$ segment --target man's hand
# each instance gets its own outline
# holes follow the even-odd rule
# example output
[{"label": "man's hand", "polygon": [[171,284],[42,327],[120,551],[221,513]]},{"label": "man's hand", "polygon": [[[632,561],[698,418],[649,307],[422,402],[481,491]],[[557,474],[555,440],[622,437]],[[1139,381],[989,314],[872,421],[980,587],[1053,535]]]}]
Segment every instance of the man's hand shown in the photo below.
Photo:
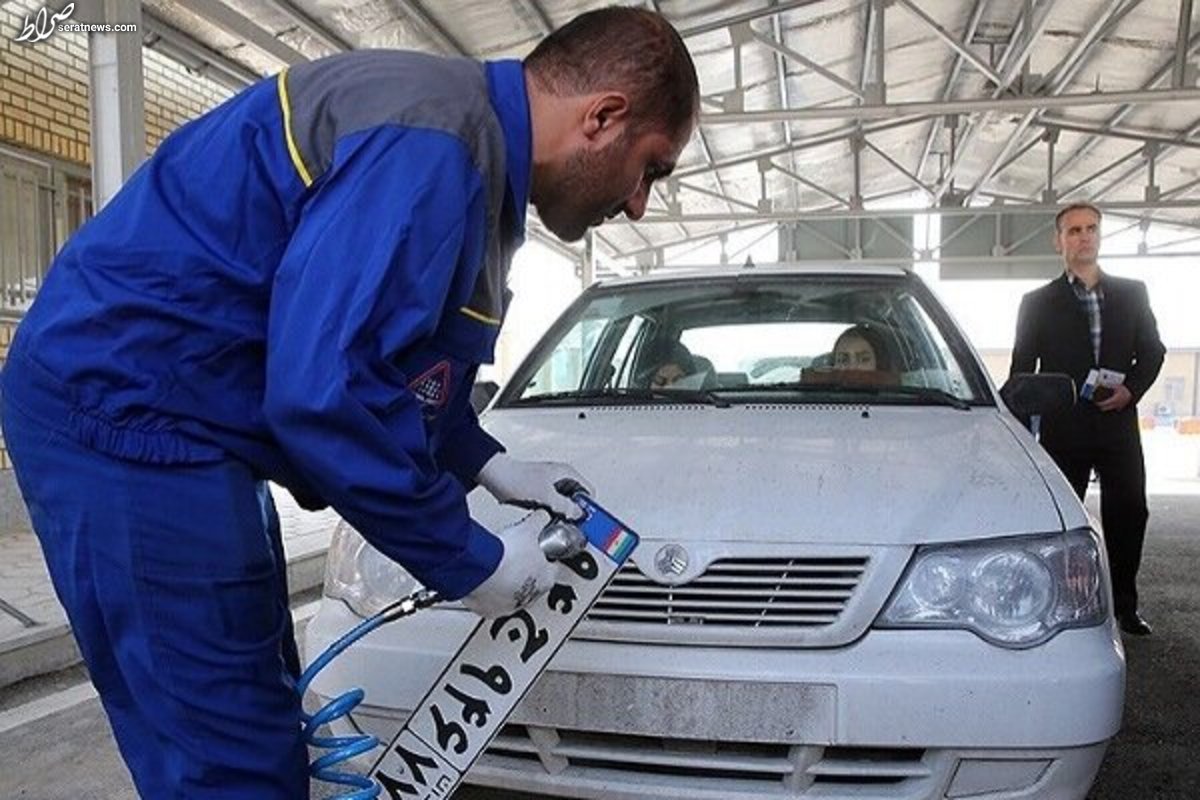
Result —
[{"label": "man's hand", "polygon": [[553,462],[520,461],[509,456],[505,453],[498,453],[486,463],[477,476],[478,482],[500,502],[528,509],[543,509],[571,520],[578,520],[584,512],[556,488],[565,480],[573,482],[576,486],[589,494],[593,493],[592,487],[570,465]]},{"label": "man's hand", "polygon": [[496,570],[469,594],[462,598],[463,605],[486,619],[513,613],[550,589],[554,583],[556,568],[544,555],[539,545],[538,535],[550,520],[545,513],[536,512],[496,534],[503,544],[504,551]]},{"label": "man's hand", "polygon": [[1132,392],[1123,384],[1119,385],[1112,387],[1112,394],[1100,402],[1096,403],[1097,408],[1103,412],[1120,411],[1130,404],[1133,400]]}]

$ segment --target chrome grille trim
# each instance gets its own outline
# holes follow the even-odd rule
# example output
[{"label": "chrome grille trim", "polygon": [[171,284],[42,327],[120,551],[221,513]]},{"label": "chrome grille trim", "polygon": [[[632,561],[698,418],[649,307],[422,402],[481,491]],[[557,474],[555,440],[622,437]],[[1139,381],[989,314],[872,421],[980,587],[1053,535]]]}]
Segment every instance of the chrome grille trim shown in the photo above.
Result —
[{"label": "chrome grille trim", "polygon": [[632,563],[623,567],[586,617],[592,622],[634,625],[716,625],[736,628],[789,627],[803,628],[825,626],[836,622],[862,580],[870,560],[865,556],[841,557],[802,557],[786,558],[724,558],[714,561],[699,575],[682,585],[664,585],[650,580]]}]

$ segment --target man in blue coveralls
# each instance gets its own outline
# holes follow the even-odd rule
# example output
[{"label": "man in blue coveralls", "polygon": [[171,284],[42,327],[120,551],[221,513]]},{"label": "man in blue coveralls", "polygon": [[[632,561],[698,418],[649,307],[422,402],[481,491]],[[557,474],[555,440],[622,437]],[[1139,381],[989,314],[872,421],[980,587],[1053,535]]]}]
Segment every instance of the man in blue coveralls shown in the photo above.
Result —
[{"label": "man in blue coveralls", "polygon": [[478,364],[489,361],[507,304],[506,271],[524,233],[527,202],[555,235],[570,241],[617,213],[641,218],[652,182],[670,173],[696,122],[699,98],[695,69],[680,37],[662,17],[640,9],[610,8],[583,15],[549,36],[523,61],[477,62],[393,51],[361,51],[299,65],[248,89],[169,136],[112,201],[64,246],[15,338],[2,379],[4,435],[54,582],[138,790],[146,798],[304,799],[308,794],[279,526],[266,481],[282,483],[308,508],[332,506],[375,546],[432,588],[486,616],[507,613],[547,588],[553,574],[535,543],[544,516],[495,534],[470,519],[464,495],[478,482],[504,502],[573,514],[578,509],[553,489],[558,479],[578,476],[566,465],[518,462],[480,428],[467,400]]}]

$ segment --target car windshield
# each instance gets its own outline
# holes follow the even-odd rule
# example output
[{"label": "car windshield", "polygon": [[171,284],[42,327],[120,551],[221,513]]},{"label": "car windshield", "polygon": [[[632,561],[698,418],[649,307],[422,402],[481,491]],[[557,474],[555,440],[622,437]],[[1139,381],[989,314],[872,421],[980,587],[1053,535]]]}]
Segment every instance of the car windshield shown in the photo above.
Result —
[{"label": "car windshield", "polygon": [[961,408],[992,402],[981,369],[959,333],[924,285],[911,276],[778,274],[773,276],[673,279],[596,288],[585,293],[552,328],[518,370],[500,398],[499,406],[702,402],[722,406],[740,402],[826,402],[949,405]]}]

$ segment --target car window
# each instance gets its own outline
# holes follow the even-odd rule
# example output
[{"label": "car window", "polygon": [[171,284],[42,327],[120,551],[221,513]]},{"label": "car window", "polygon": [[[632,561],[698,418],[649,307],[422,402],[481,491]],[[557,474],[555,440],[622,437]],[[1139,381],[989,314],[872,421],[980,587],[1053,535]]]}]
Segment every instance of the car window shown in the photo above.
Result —
[{"label": "car window", "polygon": [[499,403],[590,400],[605,396],[671,403],[673,393],[691,402],[697,390],[737,401],[740,395],[794,402],[862,402],[865,394],[874,402],[938,402],[937,393],[965,403],[991,402],[983,372],[955,327],[922,283],[912,277],[781,275],[759,278],[675,280],[620,285],[589,291],[556,324],[517,372]]},{"label": "car window", "polygon": [[938,330],[925,310],[909,295],[902,301],[909,306],[908,312],[922,323],[914,327],[921,336],[913,345],[921,348],[922,356],[913,359],[913,363],[921,365],[906,371],[904,377],[906,384],[938,389],[963,398],[968,394],[967,380],[959,362],[950,351],[947,341],[943,337],[931,335]]},{"label": "car window", "polygon": [[744,323],[691,328],[681,332],[680,341],[694,353],[702,353],[713,362],[714,368],[721,374],[742,373],[748,382],[764,384],[799,379],[802,369],[812,364],[813,354],[825,351],[846,326],[839,323],[795,322]]},{"label": "car window", "polygon": [[606,383],[607,385],[628,386],[632,382],[637,353],[646,337],[647,332],[653,327],[649,317],[637,314],[629,318],[611,356],[606,374],[612,377]]},{"label": "car window", "polygon": [[536,375],[528,382],[528,389],[544,393],[552,393],[572,390],[581,385],[586,355],[593,351],[598,337],[605,327],[605,321],[596,319],[581,319],[562,338],[558,344],[538,367]]}]

